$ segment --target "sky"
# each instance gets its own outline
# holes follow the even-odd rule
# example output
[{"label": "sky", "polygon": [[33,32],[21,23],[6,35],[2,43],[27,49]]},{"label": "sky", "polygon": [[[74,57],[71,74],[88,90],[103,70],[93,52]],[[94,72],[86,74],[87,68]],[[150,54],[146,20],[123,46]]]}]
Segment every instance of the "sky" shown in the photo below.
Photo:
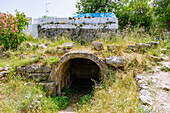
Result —
[{"label": "sky", "polygon": [[16,9],[21,12],[23,12],[25,13],[27,17],[31,17],[36,18],[41,17],[45,15],[46,15],[46,11],[45,13],[46,7],[46,3],[50,3],[47,5],[47,9],[50,11],[47,14],[48,16],[63,17],[69,17],[74,13],[76,13],[77,9],[76,10],[75,5],[78,0],[0,0],[0,12],[7,13],[7,12],[11,14],[15,15],[15,11],[14,10]]}]

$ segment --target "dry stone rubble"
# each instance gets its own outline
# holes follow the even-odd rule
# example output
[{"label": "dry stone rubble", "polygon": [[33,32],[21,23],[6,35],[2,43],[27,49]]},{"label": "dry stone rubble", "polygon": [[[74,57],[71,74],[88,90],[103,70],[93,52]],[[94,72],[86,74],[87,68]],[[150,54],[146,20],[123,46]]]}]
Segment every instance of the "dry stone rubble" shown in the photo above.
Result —
[{"label": "dry stone rubble", "polygon": [[8,68],[6,67],[7,68],[0,67],[0,82],[3,81],[7,80],[7,76],[9,72]]},{"label": "dry stone rubble", "polygon": [[94,41],[93,43],[92,41],[92,46],[95,50],[99,51],[103,50],[103,42],[98,42]]}]

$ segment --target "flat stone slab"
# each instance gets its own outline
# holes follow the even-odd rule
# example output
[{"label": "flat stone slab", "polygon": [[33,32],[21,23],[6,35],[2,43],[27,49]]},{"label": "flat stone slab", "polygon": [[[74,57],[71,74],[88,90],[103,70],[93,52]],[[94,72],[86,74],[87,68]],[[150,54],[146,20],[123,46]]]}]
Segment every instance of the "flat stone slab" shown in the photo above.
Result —
[{"label": "flat stone slab", "polygon": [[45,49],[48,47],[43,44],[41,44],[37,46],[40,48]]},{"label": "flat stone slab", "polygon": [[169,70],[170,70],[170,62],[163,62],[163,67]]},{"label": "flat stone slab", "polygon": [[152,41],[147,44],[150,44],[153,48],[153,46],[157,47],[159,44],[159,42],[156,42]]},{"label": "flat stone slab", "polygon": [[143,89],[139,92],[139,95],[144,95],[145,96],[149,95],[150,97],[151,93],[147,90]]},{"label": "flat stone slab", "polygon": [[47,80],[50,74],[48,73],[31,73],[27,76],[29,76],[29,78],[35,78],[37,80],[43,81]]},{"label": "flat stone slab", "polygon": [[46,66],[42,67],[36,64],[32,64],[34,65],[30,65],[25,68],[26,73],[27,72],[32,72],[30,73],[37,72],[50,72],[51,70],[51,68]]},{"label": "flat stone slab", "polygon": [[151,48],[151,45],[150,44],[140,43],[136,43],[136,45],[137,45],[139,49],[147,49]]},{"label": "flat stone slab", "polygon": [[108,56],[105,60],[107,65],[108,64],[116,67],[120,67],[124,65],[125,60],[123,58],[115,56],[111,56],[109,58]]},{"label": "flat stone slab", "polygon": [[141,75],[136,75],[136,81],[138,81],[143,79],[145,78]]},{"label": "flat stone slab", "polygon": [[139,100],[145,105],[150,105],[150,107],[153,103],[152,102],[152,98],[150,96],[146,96],[142,95],[140,97],[139,95]]},{"label": "flat stone slab", "polygon": [[74,47],[75,47],[75,43],[74,42],[70,42],[68,43],[64,43],[60,46],[57,47],[57,49],[70,49]]}]

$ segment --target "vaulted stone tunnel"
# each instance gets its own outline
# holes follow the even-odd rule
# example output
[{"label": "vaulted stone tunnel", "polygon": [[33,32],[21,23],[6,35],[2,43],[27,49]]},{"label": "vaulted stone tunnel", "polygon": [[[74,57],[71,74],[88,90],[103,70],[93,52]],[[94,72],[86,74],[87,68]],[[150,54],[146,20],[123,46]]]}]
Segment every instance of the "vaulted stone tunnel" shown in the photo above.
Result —
[{"label": "vaulted stone tunnel", "polygon": [[55,74],[53,68],[53,74],[51,74],[51,79],[56,82],[57,91],[57,95],[61,95],[61,91],[62,87],[67,86],[68,88],[71,84],[73,80],[74,82],[76,78],[77,82],[76,80],[77,83],[84,81],[87,82],[89,82],[85,80],[90,80],[92,79],[98,81],[106,77],[107,71],[107,67],[105,63],[103,61],[93,54],[86,51],[73,51],[69,53],[67,53],[60,59],[58,67],[57,65],[55,69]]}]

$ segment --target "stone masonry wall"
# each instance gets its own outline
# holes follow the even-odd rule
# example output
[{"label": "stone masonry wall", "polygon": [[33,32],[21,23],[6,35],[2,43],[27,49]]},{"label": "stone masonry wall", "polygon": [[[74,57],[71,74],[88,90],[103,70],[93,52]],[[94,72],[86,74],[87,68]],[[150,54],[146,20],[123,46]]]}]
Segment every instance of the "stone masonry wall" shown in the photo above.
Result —
[{"label": "stone masonry wall", "polygon": [[18,74],[26,77],[26,78],[35,80],[39,85],[44,85],[45,89],[48,90],[47,95],[55,96],[56,94],[56,86],[55,82],[49,80],[50,75],[51,71],[51,67],[47,66],[40,66],[37,64],[32,64],[34,65],[29,65],[25,67],[17,67],[17,70],[16,70]]}]

